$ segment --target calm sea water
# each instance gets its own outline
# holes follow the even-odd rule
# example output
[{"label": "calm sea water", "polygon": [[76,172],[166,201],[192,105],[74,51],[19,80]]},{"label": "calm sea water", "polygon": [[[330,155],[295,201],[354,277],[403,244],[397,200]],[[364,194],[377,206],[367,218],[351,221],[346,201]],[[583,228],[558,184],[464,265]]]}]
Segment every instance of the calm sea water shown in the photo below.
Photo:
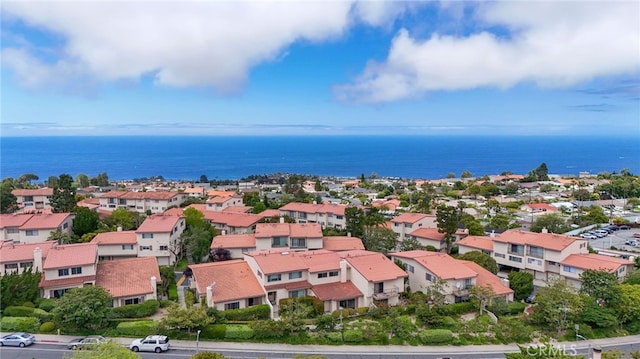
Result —
[{"label": "calm sea water", "polygon": [[25,173],[35,173],[42,181],[52,175],[85,173],[90,177],[106,171],[111,179],[129,179],[160,175],[167,179],[198,179],[203,173],[210,179],[239,179],[253,174],[290,173],[356,177],[363,173],[367,176],[374,172],[380,177],[397,177],[422,179],[444,178],[450,171],[458,175],[466,169],[476,176],[498,174],[504,171],[525,174],[545,161],[551,174],[577,174],[581,171],[598,172],[618,172],[625,167],[635,174],[640,174],[640,140],[637,136],[617,137],[427,137],[410,136],[264,137],[124,137],[0,137],[1,177],[16,177]]}]

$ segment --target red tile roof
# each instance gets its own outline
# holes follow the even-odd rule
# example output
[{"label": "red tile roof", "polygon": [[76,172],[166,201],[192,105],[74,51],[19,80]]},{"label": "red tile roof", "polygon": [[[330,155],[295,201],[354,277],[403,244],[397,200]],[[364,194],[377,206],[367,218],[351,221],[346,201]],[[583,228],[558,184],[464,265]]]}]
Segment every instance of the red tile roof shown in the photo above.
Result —
[{"label": "red tile roof", "polygon": [[528,232],[519,230],[515,230],[508,230],[496,237],[492,239],[497,242],[517,244],[536,246],[555,251],[560,251],[566,248],[576,241],[582,241],[586,242],[586,240],[578,237],[572,237],[564,235],[548,233],[542,233]]},{"label": "red tile roof", "polygon": [[238,234],[236,235],[220,235],[214,237],[210,247],[211,249],[222,248],[228,249],[237,248],[256,248],[255,236],[251,234]]},{"label": "red tile roof", "polygon": [[418,228],[410,233],[410,235],[415,237],[433,240],[440,241],[446,238],[444,233],[439,233],[437,228]]},{"label": "red tile roof", "polygon": [[145,192],[127,192],[118,198],[124,199],[141,200],[145,199],[146,200],[168,200],[180,194],[177,192],[153,192],[147,191]]},{"label": "red tile roof", "polygon": [[307,266],[307,268],[310,273],[315,273],[327,271],[338,270],[340,269],[340,257],[337,252],[322,250],[313,250],[315,251],[295,252],[294,255],[300,257]]},{"label": "red tile roof", "polygon": [[98,196],[100,198],[119,198],[125,194],[129,192],[125,191],[117,191],[113,190],[100,195],[99,193]]},{"label": "red tile roof", "polygon": [[153,215],[146,218],[136,231],[136,233],[162,233],[171,232],[176,226],[180,222],[181,217],[173,216],[157,215]]},{"label": "red tile roof", "polygon": [[242,213],[251,213],[252,207],[246,206],[229,206],[225,208],[224,207],[223,212]]},{"label": "red tile roof", "polygon": [[116,231],[114,232],[106,232],[100,233],[95,236],[91,242],[98,245],[121,244],[137,244],[136,231]]},{"label": "red tile roof", "polygon": [[264,218],[276,217],[280,217],[280,211],[277,209],[268,209],[264,211],[257,214],[258,215]]},{"label": "red tile roof", "polygon": [[330,236],[328,237],[324,237],[323,242],[323,249],[327,250],[336,251],[361,250],[364,250],[365,248],[360,238],[355,237],[343,236]]},{"label": "red tile roof", "polygon": [[412,259],[434,274],[438,277],[445,280],[454,279],[473,278],[477,276],[476,272],[465,266],[460,265],[459,261],[444,253],[424,251],[422,250],[413,250],[415,251],[398,252],[391,254],[392,258],[396,257],[399,258]]},{"label": "red tile roof", "polygon": [[282,236],[296,238],[323,238],[321,225],[315,223],[307,223],[303,224],[293,223],[259,223],[256,225],[255,236],[257,238],[269,238]]},{"label": "red tile roof", "polygon": [[199,264],[189,266],[193,272],[193,277],[197,285],[197,290],[200,295],[206,295],[206,287],[214,283],[212,294],[214,302],[226,302],[241,299],[257,297],[263,297],[267,295],[253,274],[248,264],[242,260],[232,260],[219,262]]},{"label": "red tile roof", "polygon": [[555,207],[551,205],[544,203],[531,203],[527,205],[529,206],[527,207],[538,210],[551,211],[556,211],[559,210]]},{"label": "red tile roof", "polygon": [[291,282],[289,282],[280,284],[265,286],[265,290],[267,291],[271,291],[279,289],[294,290],[304,289],[308,289],[312,288],[312,286],[308,281],[304,280],[301,281]]},{"label": "red tile roof", "polygon": [[212,223],[217,224],[225,225],[229,227],[242,228],[246,228],[251,227],[257,223],[262,217],[258,215],[241,213],[214,211],[205,210],[203,211],[205,219],[206,219]]},{"label": "red tile roof", "polygon": [[17,214],[0,214],[0,228],[19,227],[26,223],[30,218],[34,216],[33,214]]},{"label": "red tile roof", "polygon": [[67,277],[60,279],[48,280],[47,281],[43,275],[38,287],[42,288],[58,287],[67,286],[77,286],[82,285],[86,283],[95,282],[96,278],[95,274],[90,276],[72,277]]},{"label": "red tile roof", "polygon": [[52,196],[53,194],[53,190],[52,188],[44,187],[46,188],[28,189],[14,189],[11,193],[16,196]]},{"label": "red tile roof", "polygon": [[36,214],[32,216],[29,220],[20,227],[20,230],[49,229],[54,229],[62,225],[69,217],[73,217],[74,215],[70,213],[51,213],[49,214]]},{"label": "red tile roof", "polygon": [[218,196],[225,196],[229,197],[234,195],[237,193],[234,191],[226,191],[212,190],[214,189],[207,191],[207,196],[211,197]]},{"label": "red tile roof", "polygon": [[571,254],[561,262],[561,264],[585,270],[602,270],[610,272],[616,271],[620,266],[627,265],[633,265],[633,262],[625,259],[596,254]]},{"label": "red tile roof", "polygon": [[106,289],[115,298],[129,297],[154,293],[157,289],[151,285],[151,277],[155,277],[158,284],[162,281],[160,275],[157,259],[154,257],[147,257],[143,258],[133,258],[99,262],[97,266],[96,285]]},{"label": "red tile roof", "polygon": [[303,270],[307,270],[308,266],[300,257],[295,255],[296,252],[286,251],[257,251],[244,254],[251,257],[252,257],[261,269],[263,273],[267,275],[271,274],[284,273]]},{"label": "red tile roof", "polygon": [[514,291],[504,284],[501,279],[489,271],[474,262],[470,261],[458,260],[462,264],[478,274],[476,278],[476,286],[484,287],[485,286],[489,286],[496,295],[504,295],[514,293]]},{"label": "red tile roof", "polygon": [[46,259],[43,264],[44,270],[51,269],[87,265],[93,264],[97,262],[97,246],[92,243],[82,243],[80,244],[70,244],[53,246],[48,252]]},{"label": "red tile roof", "polygon": [[326,214],[332,214],[337,215],[344,216],[345,210],[348,206],[336,204],[315,204],[307,203],[291,202],[280,208],[280,211],[299,212],[310,213],[315,214],[319,213]]},{"label": "red tile roof", "polygon": [[5,242],[1,242],[0,247],[0,263],[9,263],[25,261],[32,261],[34,258],[34,251],[36,248],[40,248],[43,259],[47,257],[48,252],[55,243],[54,241],[41,242],[37,243],[13,244],[11,240]]},{"label": "red tile roof", "polygon": [[322,301],[333,300],[342,300],[355,298],[362,297],[363,293],[350,281],[340,283],[342,282],[322,284],[313,286],[312,290],[318,299]]},{"label": "red tile roof", "polygon": [[493,251],[493,240],[491,237],[481,236],[468,236],[463,239],[457,242],[458,246],[462,245],[476,249],[488,251]]},{"label": "red tile roof", "polygon": [[343,258],[368,281],[372,282],[376,282],[406,277],[407,275],[403,270],[381,253],[358,250],[353,251],[337,252]]},{"label": "red tile roof", "polygon": [[172,208],[170,208],[164,211],[162,214],[166,216],[176,216],[181,217],[179,216],[184,216],[184,208],[174,207]]},{"label": "red tile roof", "polygon": [[396,223],[408,223],[413,224],[418,222],[428,217],[434,217],[433,215],[429,215],[420,213],[411,213],[407,212],[401,214],[395,218],[391,219],[391,222]]}]

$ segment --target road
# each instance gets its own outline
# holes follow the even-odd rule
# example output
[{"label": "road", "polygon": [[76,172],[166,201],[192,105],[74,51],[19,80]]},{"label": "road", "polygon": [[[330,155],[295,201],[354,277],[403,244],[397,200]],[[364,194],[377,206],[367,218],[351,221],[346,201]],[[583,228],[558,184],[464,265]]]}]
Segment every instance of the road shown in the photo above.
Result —
[{"label": "road", "polygon": [[[357,351],[350,347],[330,347],[314,346],[315,350],[310,350],[308,345],[297,354],[309,355],[314,354],[321,354],[327,359],[390,359],[394,358],[407,359],[442,359],[446,358],[455,359],[504,359],[505,347],[497,348],[493,346],[461,347],[396,347],[390,346],[384,348],[388,350],[374,352],[374,350],[366,351],[366,347],[357,347]],[[70,356],[72,351],[60,344],[38,343],[28,348],[13,348],[3,347],[0,351],[0,358],[5,359],[62,359],[65,355]],[[224,349],[215,351],[234,359],[254,359],[263,358],[267,359],[286,358],[291,358],[296,354],[289,349],[278,349],[277,345],[266,349],[252,349],[251,344],[247,343],[246,349]],[[625,353],[640,352],[640,343],[637,339],[621,343],[606,345],[601,344],[603,340],[597,340],[592,343],[588,341],[556,344],[556,346],[570,355],[589,353],[592,346],[600,346],[606,350],[613,350],[617,348]],[[161,354],[149,353],[140,353],[143,359],[185,359],[196,353],[196,349],[186,348],[177,348]],[[511,351],[515,351],[515,346],[510,346]]]}]

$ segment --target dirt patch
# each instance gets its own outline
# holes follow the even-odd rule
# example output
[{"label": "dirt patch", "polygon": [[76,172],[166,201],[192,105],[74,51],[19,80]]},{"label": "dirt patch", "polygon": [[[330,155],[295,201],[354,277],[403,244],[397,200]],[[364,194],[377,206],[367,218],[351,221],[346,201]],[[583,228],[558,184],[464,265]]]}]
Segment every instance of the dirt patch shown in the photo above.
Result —
[{"label": "dirt patch", "polygon": [[465,321],[470,321],[476,318],[476,314],[475,312],[473,313],[469,313],[461,315],[460,318]]}]

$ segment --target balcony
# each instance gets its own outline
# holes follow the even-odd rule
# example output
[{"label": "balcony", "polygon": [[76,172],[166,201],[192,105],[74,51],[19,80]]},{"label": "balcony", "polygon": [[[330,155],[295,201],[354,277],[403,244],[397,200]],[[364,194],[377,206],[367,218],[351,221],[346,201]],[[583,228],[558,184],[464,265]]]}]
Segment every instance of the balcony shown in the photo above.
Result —
[{"label": "balcony", "polygon": [[376,300],[383,300],[398,296],[399,294],[399,288],[395,286],[391,288],[377,293],[373,293],[373,299]]}]

